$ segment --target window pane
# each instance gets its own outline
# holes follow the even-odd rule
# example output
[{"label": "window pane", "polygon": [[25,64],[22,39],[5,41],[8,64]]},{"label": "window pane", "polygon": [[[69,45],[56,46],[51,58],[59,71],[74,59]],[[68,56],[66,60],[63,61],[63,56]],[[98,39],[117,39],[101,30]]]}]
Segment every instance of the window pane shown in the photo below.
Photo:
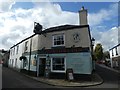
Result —
[{"label": "window pane", "polygon": [[65,70],[63,65],[53,65],[53,70]]},{"label": "window pane", "polygon": [[55,35],[54,38],[54,45],[63,45],[64,43],[64,36],[62,35]]},{"label": "window pane", "polygon": [[52,62],[53,68],[51,69],[56,70],[65,70],[64,59],[65,58],[54,58],[52,59],[53,61],[52,60],[53,64]]},{"label": "window pane", "polygon": [[61,45],[60,41],[57,41],[57,45]]}]

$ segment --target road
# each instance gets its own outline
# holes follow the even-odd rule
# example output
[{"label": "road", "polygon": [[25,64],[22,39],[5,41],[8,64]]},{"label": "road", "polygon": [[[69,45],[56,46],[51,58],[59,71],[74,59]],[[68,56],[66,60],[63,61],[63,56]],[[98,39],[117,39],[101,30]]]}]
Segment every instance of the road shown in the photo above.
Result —
[{"label": "road", "polygon": [[[2,88],[55,88],[59,89],[57,88],[61,89],[60,88],[63,90],[62,87],[53,86],[42,83],[39,82],[32,79],[28,77],[27,77],[19,72],[17,72],[8,68],[3,67],[2,74]],[[104,88],[106,90],[105,88],[118,88],[118,80],[119,74],[116,72],[110,70],[106,68],[104,68],[100,66],[96,65],[96,72],[103,78],[104,82],[103,84],[95,86],[86,87],[82,87],[83,88],[87,88],[91,89],[92,87],[92,90],[95,88],[95,89],[96,90],[96,88]],[[72,90],[76,89],[81,88],[79,87],[74,87],[72,88],[68,88],[70,89],[74,89]],[[112,89],[115,90],[117,89]]]},{"label": "road", "polygon": [[43,83],[41,83],[30,78],[24,75],[19,72],[17,72],[8,68],[3,67],[2,74],[2,88],[50,88],[54,87]]},{"label": "road", "polygon": [[107,66],[105,66],[97,64],[96,67],[96,72],[101,76],[104,81],[103,84],[95,86],[89,87],[90,88],[119,88],[119,90],[120,90],[120,73],[114,71],[109,69]]}]

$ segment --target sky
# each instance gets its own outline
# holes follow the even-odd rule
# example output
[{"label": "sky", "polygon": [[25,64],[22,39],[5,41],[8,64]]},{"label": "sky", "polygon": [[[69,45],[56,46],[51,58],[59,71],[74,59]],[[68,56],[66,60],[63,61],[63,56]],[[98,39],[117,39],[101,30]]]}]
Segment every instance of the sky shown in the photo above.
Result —
[{"label": "sky", "polygon": [[13,0],[10,1],[12,2],[0,2],[0,49],[4,49],[7,50],[15,44],[28,37],[33,34],[34,21],[35,22],[42,24],[44,29],[47,28],[66,24],[79,25],[79,16],[78,12],[81,8],[83,5],[88,11],[88,23],[90,26],[90,28],[91,36],[95,38],[95,46],[97,43],[101,43],[103,45],[103,49],[106,50],[108,50],[114,46],[118,44],[118,3],[116,2],[17,2]]}]

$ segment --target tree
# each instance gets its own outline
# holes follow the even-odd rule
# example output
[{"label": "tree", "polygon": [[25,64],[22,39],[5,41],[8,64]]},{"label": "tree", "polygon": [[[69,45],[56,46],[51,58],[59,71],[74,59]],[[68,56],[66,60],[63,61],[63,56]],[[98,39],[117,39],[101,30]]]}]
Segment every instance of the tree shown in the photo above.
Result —
[{"label": "tree", "polygon": [[110,56],[109,51],[106,51],[102,54],[104,54],[104,58],[108,58],[109,60]]},{"label": "tree", "polygon": [[95,48],[94,53],[96,60],[102,60],[103,58],[103,49],[101,44],[99,43],[98,43]]}]

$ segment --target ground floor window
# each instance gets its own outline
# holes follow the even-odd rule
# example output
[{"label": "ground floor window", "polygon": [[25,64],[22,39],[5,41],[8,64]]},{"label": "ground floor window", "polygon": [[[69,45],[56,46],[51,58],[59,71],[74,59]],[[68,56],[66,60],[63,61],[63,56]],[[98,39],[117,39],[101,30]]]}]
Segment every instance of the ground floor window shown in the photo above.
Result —
[{"label": "ground floor window", "polygon": [[28,65],[28,61],[27,58],[23,60],[23,68],[27,66]]},{"label": "ground floor window", "polygon": [[65,72],[66,68],[66,64],[65,57],[54,57],[53,59],[52,57],[51,64],[51,68],[52,72]]}]

